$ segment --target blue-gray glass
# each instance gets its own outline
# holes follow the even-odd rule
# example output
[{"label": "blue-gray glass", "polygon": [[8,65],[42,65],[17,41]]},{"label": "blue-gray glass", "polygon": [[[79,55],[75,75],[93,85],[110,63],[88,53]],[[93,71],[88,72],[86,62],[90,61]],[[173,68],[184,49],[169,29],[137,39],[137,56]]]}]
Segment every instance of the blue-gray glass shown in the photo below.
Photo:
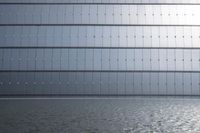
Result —
[{"label": "blue-gray glass", "polygon": [[132,24],[180,24],[178,25],[185,24],[190,24],[199,25],[200,21],[199,17],[200,5],[169,5],[171,6],[165,5],[119,5],[121,4],[113,5],[95,5],[91,4],[85,5],[68,4],[68,5],[64,4],[54,5],[23,5],[17,4],[19,5],[0,5],[0,23],[2,24],[6,23],[7,24],[21,24],[19,23],[28,24],[125,24],[123,25]]},{"label": "blue-gray glass", "polygon": [[[29,3],[23,0],[19,1],[9,0],[0,0],[0,95],[39,95],[48,94],[71,95],[200,95],[200,28],[200,5],[190,4],[190,0],[184,0],[181,2],[189,4],[173,4],[173,1],[164,1],[172,4],[158,4],[163,1],[153,1],[148,4],[141,4],[148,2],[145,0],[124,0],[120,1],[110,0],[82,0],[78,1],[70,0],[53,0],[49,3],[45,0],[38,1],[34,0]],[[109,2],[113,4],[105,4]]]}]

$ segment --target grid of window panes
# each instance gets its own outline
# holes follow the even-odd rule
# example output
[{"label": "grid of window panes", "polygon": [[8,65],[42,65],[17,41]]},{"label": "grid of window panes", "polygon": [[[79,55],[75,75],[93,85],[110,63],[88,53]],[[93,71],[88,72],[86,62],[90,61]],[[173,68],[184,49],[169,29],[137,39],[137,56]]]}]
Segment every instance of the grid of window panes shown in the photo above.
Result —
[{"label": "grid of window panes", "polygon": [[120,0],[122,1],[86,0],[79,1],[65,0],[39,0],[41,1],[33,0],[29,3],[24,0],[19,1],[11,0],[0,0],[0,95],[84,95],[200,95],[200,2],[185,0],[179,1],[146,1]]}]

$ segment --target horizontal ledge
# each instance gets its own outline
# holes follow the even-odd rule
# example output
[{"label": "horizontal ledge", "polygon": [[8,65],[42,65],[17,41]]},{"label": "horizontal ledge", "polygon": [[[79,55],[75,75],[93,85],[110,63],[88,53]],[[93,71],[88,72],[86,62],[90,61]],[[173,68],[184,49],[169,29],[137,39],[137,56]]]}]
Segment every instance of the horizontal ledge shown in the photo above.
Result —
[{"label": "horizontal ledge", "polygon": [[176,27],[180,26],[178,27],[183,27],[187,26],[188,28],[188,26],[191,27],[199,27],[200,25],[184,24],[177,24],[179,25],[175,24],[0,24],[0,26],[172,26]]},{"label": "horizontal ledge", "polygon": [[101,73],[200,73],[200,69],[199,71],[189,71],[185,70],[187,71],[173,70],[0,70],[0,73],[4,73],[5,71],[5,73],[20,72],[75,72],[73,73],[78,72],[84,72],[82,73],[87,72],[85,73],[89,72],[88,73],[92,72],[96,73],[95,72],[99,73],[103,72]]},{"label": "horizontal ledge", "polygon": [[129,3],[131,2],[127,3],[115,3],[117,2],[113,3],[115,2],[111,3],[63,3],[65,2],[61,3],[58,2],[52,3],[53,2],[49,3],[43,3],[45,2],[38,3],[40,2],[36,3],[31,2],[27,3],[29,2],[25,3],[27,2],[21,2],[15,3],[17,2],[13,3],[15,2],[11,3],[6,2],[4,3],[0,3],[0,5],[200,5],[200,3]]},{"label": "horizontal ledge", "polygon": [[7,46],[3,47],[0,47],[0,49],[187,49],[185,50],[190,49],[194,50],[196,49],[200,49],[200,47],[80,47],[76,46],[78,47],[62,46],[38,46],[40,47],[36,46],[16,46],[18,47],[14,46]]},{"label": "horizontal ledge", "polygon": [[194,97],[199,98],[200,95],[198,94],[190,94],[192,95],[186,94],[158,94],[160,93],[156,94],[127,94],[129,93],[125,94],[100,94],[102,93],[96,94],[92,94],[88,93],[82,94],[52,94],[46,93],[48,94],[43,94],[37,93],[39,94],[32,94],[28,93],[26,94],[0,94],[0,98],[10,98],[8,99],[13,98],[55,98],[53,97],[58,98],[85,98],[89,97],[93,98],[98,97],[96,98],[100,97],[104,98],[109,97],[113,98],[122,97],[135,97],[139,96],[140,98],[140,96],[149,97],[153,96],[158,97],[164,97],[162,96],[167,97],[192,97],[190,96]]}]

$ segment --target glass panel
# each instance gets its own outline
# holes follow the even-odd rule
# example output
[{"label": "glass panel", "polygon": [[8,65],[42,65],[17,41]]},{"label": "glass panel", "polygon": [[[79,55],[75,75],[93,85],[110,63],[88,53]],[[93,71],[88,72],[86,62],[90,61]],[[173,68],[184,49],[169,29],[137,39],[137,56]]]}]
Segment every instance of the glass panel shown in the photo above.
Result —
[{"label": "glass panel", "polygon": [[122,8],[121,10],[121,5],[114,5],[114,24],[121,24],[122,20],[122,15],[121,14]]},{"label": "glass panel", "polygon": [[159,27],[152,27],[152,47],[159,47],[160,46],[159,35]]},{"label": "glass panel", "polygon": [[191,76],[192,80],[192,87],[191,85],[192,89],[192,95],[199,95],[200,93],[199,80],[199,73],[193,73],[191,74],[192,78]]},{"label": "glass panel", "polygon": [[120,30],[119,33],[120,40],[119,38],[120,42],[120,46],[122,47],[126,47],[127,45],[127,36],[126,38],[127,34],[127,30],[126,27],[121,27],[118,29]]},{"label": "glass panel", "polygon": [[118,59],[118,55],[117,57],[118,53],[118,50],[117,49],[108,50],[110,51],[110,64],[111,70],[117,70],[118,68],[118,61],[119,63]]},{"label": "glass panel", "polygon": [[143,76],[142,79],[142,87],[143,93],[144,95],[151,94],[150,85],[150,79],[149,75],[151,74],[148,73],[143,73],[142,76]]},{"label": "glass panel", "polygon": [[93,73],[93,94],[99,94],[100,92],[100,81],[99,83],[100,79],[100,73]]},{"label": "glass panel", "polygon": [[142,70],[142,50],[140,49],[136,49],[135,52],[135,70]]},{"label": "glass panel", "polygon": [[140,27],[135,27],[136,39],[135,37],[136,41],[136,46],[138,47],[142,47],[143,45],[143,38],[144,40],[143,36],[144,37],[143,33],[143,29]]},{"label": "glass panel", "polygon": [[107,49],[103,49],[102,52],[102,69],[105,70],[109,70],[109,50]]},{"label": "glass panel", "polygon": [[[3,56],[3,70],[9,70],[10,66],[10,60],[11,50],[9,49],[5,50],[4,49]],[[15,68],[18,69],[19,68],[18,64],[19,62],[18,51],[16,50],[14,54],[14,62],[16,63],[15,66],[16,64]]]},{"label": "glass panel", "polygon": [[[134,50],[132,49],[128,49],[126,50],[127,54],[127,70],[134,70]],[[112,64],[112,63],[111,62],[111,64]]]},{"label": "glass panel", "polygon": [[[84,20],[85,21],[84,17],[86,16],[83,17],[83,11],[82,13],[84,7],[84,11],[86,11],[85,10],[84,6],[80,5],[76,5],[75,7],[74,5],[74,23],[80,24],[83,23],[83,18]],[[84,15],[86,15],[88,14],[85,14],[85,12],[84,13]],[[64,7],[66,8],[65,5]]]},{"label": "glass panel", "polygon": [[[89,13],[89,5],[84,5],[86,6],[82,6],[82,17],[83,15],[82,19],[82,23],[85,24],[89,23],[90,18]],[[100,6],[99,8],[101,8]]]},{"label": "glass panel", "polygon": [[168,92],[165,94],[170,95],[174,95],[175,93],[175,84],[174,80],[175,82],[174,77],[175,74],[173,73],[167,73],[167,86],[166,90],[167,88],[166,92]]},{"label": "glass panel", "polygon": [[[157,73],[150,73],[150,84],[151,82],[150,87],[150,94],[154,94],[154,95],[158,94],[158,88],[159,90],[158,86],[159,78],[158,79],[159,74]],[[163,88],[162,87],[162,89],[163,89]]]},{"label": "glass panel", "polygon": [[184,37],[185,35],[184,40],[185,47],[192,47],[192,42],[191,44],[192,37],[191,28],[189,27],[184,27]]},{"label": "glass panel", "polygon": [[[101,73],[101,94],[108,94],[108,89],[109,87],[108,80],[109,82],[108,77],[108,73]],[[121,88],[120,87],[120,89],[121,89]]]},{"label": "glass panel", "polygon": [[103,27],[103,46],[107,47],[111,46],[111,42],[110,39],[111,41],[110,36],[110,29],[106,27]]},{"label": "glass panel", "polygon": [[151,69],[151,65],[150,58],[151,58],[150,51],[149,49],[143,49],[143,69],[146,70],[150,70]]},{"label": "glass panel", "polygon": [[159,58],[158,60],[159,56],[159,50],[157,49],[152,49],[151,52],[151,66],[152,70],[159,70]]},{"label": "glass panel", "polygon": [[125,94],[125,73],[118,73],[118,86],[119,90],[118,88],[118,94]]},{"label": "glass panel", "polygon": [[135,45],[135,40],[134,36],[135,36],[134,32],[135,28],[133,27],[128,27],[127,30],[127,38],[128,36],[127,41],[128,44],[126,45],[129,47],[134,47]]},{"label": "glass panel", "polygon": [[175,94],[179,95],[183,95],[184,94],[184,90],[182,89],[184,89],[183,85],[183,81],[184,77],[183,78],[183,73],[175,73]]},{"label": "glass panel", "polygon": [[104,24],[106,20],[104,19],[106,18],[105,13],[105,5],[99,5],[98,8],[98,22],[96,23],[100,24]]},{"label": "glass panel", "polygon": [[150,27],[145,27],[144,30],[144,47],[151,47],[152,45],[152,28]]},{"label": "glass panel", "polygon": [[199,71],[200,69],[200,65],[199,67],[200,64],[199,63],[200,59],[199,61],[200,57],[199,59],[200,55],[199,54],[200,50],[194,49],[195,50],[191,50],[192,54],[192,58],[191,56],[192,62],[192,66],[191,70],[192,70],[196,71],[194,70]]},{"label": "glass panel", "polygon": [[122,8],[122,16],[121,14],[122,18],[122,24],[130,24],[129,13],[129,6],[127,5],[123,5]]},{"label": "glass panel", "polygon": [[111,29],[111,39],[112,43],[110,44],[114,47],[116,47],[120,46],[119,39],[120,41],[119,34],[119,27],[110,27]]},{"label": "glass panel", "polygon": [[192,27],[192,43],[193,47],[200,47],[199,45],[200,43],[200,27]]},{"label": "glass panel", "polygon": [[105,16],[106,18],[106,24],[113,24],[114,22],[114,6],[106,5],[105,4],[105,8],[106,12],[105,10],[106,14]]},{"label": "glass panel", "polygon": [[89,46],[93,47],[95,43],[95,31],[94,27],[89,26],[88,28],[87,26],[87,46]]},{"label": "glass panel", "polygon": [[126,94],[129,95],[133,94],[133,73],[126,73]]},{"label": "glass panel", "polygon": [[137,24],[138,19],[137,21],[137,14],[136,16],[137,12],[137,5],[131,5],[130,8],[130,23],[133,24]]},{"label": "glass panel", "polygon": [[118,73],[111,73],[109,74],[110,76],[110,81],[109,79],[110,83],[110,94],[118,94],[118,90],[117,92],[118,88],[117,77],[118,79],[117,74]]},{"label": "glass panel", "polygon": [[190,71],[191,70],[192,62],[191,56],[192,52],[191,50],[184,50],[184,70],[189,70]]},{"label": "glass panel", "polygon": [[85,54],[85,49],[78,49],[78,53],[77,51],[78,55],[77,61],[78,65],[77,63],[77,68],[80,70],[84,70],[85,68],[85,58],[86,52]]},{"label": "glass panel", "polygon": [[[69,57],[69,54],[68,49],[61,49],[61,70],[68,70],[69,68],[69,59],[68,61]],[[79,63],[78,65],[80,69],[81,65],[82,67],[81,62],[83,62],[79,60],[80,65]],[[81,50],[78,52],[80,56],[81,55],[82,55],[82,51]],[[83,56],[80,57],[83,57],[84,59],[84,54]],[[82,58],[77,58],[80,59]]]},{"label": "glass panel", "polygon": [[[180,49],[175,50],[175,54],[177,54],[175,55],[175,58],[173,59],[176,66],[176,68],[175,68],[176,70],[184,70],[184,62],[185,62],[185,60],[183,55],[184,54],[184,50],[180,50]],[[174,51],[174,50],[173,50]],[[174,59],[175,59],[175,60]]]},{"label": "glass panel", "polygon": [[90,18],[89,23],[92,24],[96,24],[98,19],[97,18],[97,5],[89,5],[89,12],[90,10],[89,15]]},{"label": "glass panel", "polygon": [[[35,68],[36,62],[35,58],[36,56],[36,50],[28,50],[28,70],[33,70],[37,69]],[[45,54],[44,52],[45,58],[45,70],[51,70],[51,64],[52,66],[51,59],[51,50],[45,50]],[[15,65],[15,62],[13,62],[13,65],[16,69]],[[13,57],[16,58],[16,57],[13,53]],[[15,51],[11,52],[14,53],[14,52]]]},{"label": "glass panel", "polygon": [[[95,46],[99,47],[102,46],[102,34],[103,36],[102,29],[104,28],[100,27],[95,27]],[[81,39],[80,38],[80,40],[81,40]]]},{"label": "glass panel", "polygon": [[166,70],[167,68],[167,63],[166,58],[167,60],[166,54],[167,50],[165,49],[161,49],[159,50],[159,54],[160,62],[159,60],[160,66],[160,70]]},{"label": "glass panel", "polygon": [[123,49],[119,50],[119,69],[122,70],[126,70],[127,64],[126,53],[126,49]]},{"label": "glass panel", "polygon": [[185,38],[183,31],[183,27],[176,27],[176,39],[175,37],[176,41],[176,46],[179,47],[184,47],[184,36]]},{"label": "glass panel", "polygon": [[184,73],[184,95],[191,95],[192,93],[192,92],[191,88],[192,90],[191,86],[192,88],[191,83],[191,74],[189,73]]},{"label": "glass panel", "polygon": [[94,69],[97,70],[101,70],[101,50],[99,49],[93,49],[94,53]]},{"label": "glass panel", "polygon": [[178,62],[182,61],[180,60],[182,59],[177,59],[175,56],[175,51],[171,49],[167,49],[167,60],[166,58],[167,62],[167,70],[175,70],[176,69],[175,66],[176,62],[174,61],[175,57]]},{"label": "glass panel", "polygon": [[[44,59],[43,54],[43,50],[39,49],[36,51],[36,69],[39,70],[43,70],[44,68],[44,63],[43,65]],[[53,64],[55,67],[56,64],[57,63],[59,64],[57,65],[61,64],[57,62],[56,61],[57,57],[55,57],[56,55],[53,56],[53,62],[54,60]],[[57,68],[53,68],[55,69]],[[23,70],[22,68],[21,70]]]},{"label": "glass panel", "polygon": [[142,81],[142,73],[134,73],[134,94],[138,95],[136,94],[142,94],[142,87],[141,89],[142,85],[141,87]]},{"label": "glass panel", "polygon": [[162,95],[166,95],[167,93],[167,73],[158,73],[159,86],[158,90],[158,94]]},{"label": "glass panel", "polygon": [[86,68],[84,69],[89,70],[93,70],[93,57],[94,59],[93,50],[91,49],[86,49]]},{"label": "glass panel", "polygon": [[175,27],[168,27],[168,46],[171,47],[176,47],[176,40],[175,42],[176,38]]}]

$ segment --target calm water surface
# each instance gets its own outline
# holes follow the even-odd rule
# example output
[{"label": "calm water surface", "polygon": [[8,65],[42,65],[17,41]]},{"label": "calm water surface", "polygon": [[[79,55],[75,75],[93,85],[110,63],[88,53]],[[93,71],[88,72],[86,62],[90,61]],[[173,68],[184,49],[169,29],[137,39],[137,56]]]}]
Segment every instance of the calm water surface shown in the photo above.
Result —
[{"label": "calm water surface", "polygon": [[200,133],[200,99],[196,98],[159,98],[137,97],[132,98],[127,98],[77,98],[58,99],[60,98],[52,99],[0,99],[0,133],[163,133]]}]

